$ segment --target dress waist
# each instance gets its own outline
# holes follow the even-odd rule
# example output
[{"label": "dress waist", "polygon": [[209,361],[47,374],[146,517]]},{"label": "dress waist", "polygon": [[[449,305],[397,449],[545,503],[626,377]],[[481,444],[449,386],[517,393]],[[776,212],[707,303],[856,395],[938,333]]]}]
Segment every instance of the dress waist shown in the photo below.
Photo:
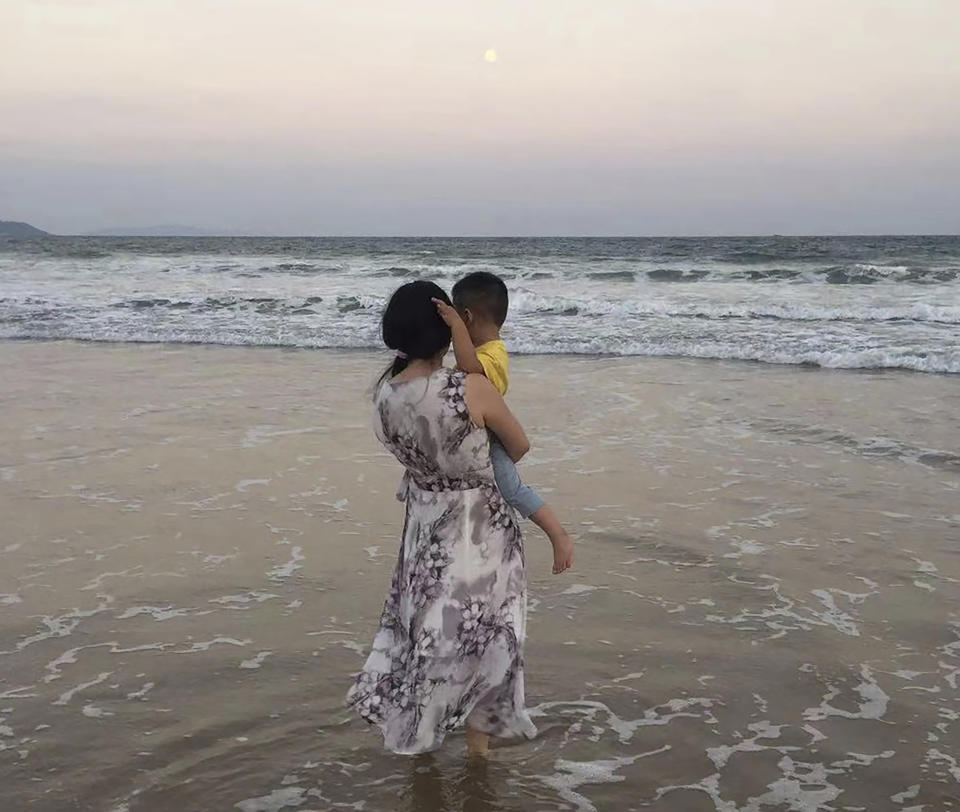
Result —
[{"label": "dress waist", "polygon": [[489,486],[493,484],[488,480],[478,476],[460,477],[448,477],[444,476],[430,477],[416,477],[407,470],[403,476],[396,495],[399,501],[406,501],[412,488],[424,492],[457,492],[474,490]]}]

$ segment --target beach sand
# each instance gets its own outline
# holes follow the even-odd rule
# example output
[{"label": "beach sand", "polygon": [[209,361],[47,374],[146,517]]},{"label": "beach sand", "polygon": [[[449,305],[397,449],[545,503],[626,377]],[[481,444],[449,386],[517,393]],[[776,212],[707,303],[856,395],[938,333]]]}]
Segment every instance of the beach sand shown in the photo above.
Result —
[{"label": "beach sand", "polygon": [[487,765],[464,765],[462,734],[434,756],[411,759],[383,752],[377,734],[343,705],[344,695],[372,640],[396,554],[403,507],[394,498],[400,466],[378,446],[370,428],[369,389],[386,358],[382,354],[193,346],[4,342],[0,357],[0,809],[6,810],[384,810],[925,810],[960,810],[960,379],[898,372],[853,372],[674,359],[515,358],[509,402],[531,435],[534,450],[520,468],[578,537],[576,568],[566,576],[550,576],[550,547],[533,525],[525,525],[530,601],[526,665],[528,701],[541,732],[536,740],[497,747]]}]

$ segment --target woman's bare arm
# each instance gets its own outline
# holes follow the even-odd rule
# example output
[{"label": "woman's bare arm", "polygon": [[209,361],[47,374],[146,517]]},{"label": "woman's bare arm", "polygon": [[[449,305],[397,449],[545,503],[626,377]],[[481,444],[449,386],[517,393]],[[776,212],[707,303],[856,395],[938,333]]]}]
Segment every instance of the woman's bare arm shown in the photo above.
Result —
[{"label": "woman's bare arm", "polygon": [[495,433],[510,457],[516,463],[530,450],[530,443],[522,427],[506,405],[502,397],[490,381],[484,375],[472,374],[467,376],[466,387],[466,398],[468,409],[475,422],[488,428]]}]

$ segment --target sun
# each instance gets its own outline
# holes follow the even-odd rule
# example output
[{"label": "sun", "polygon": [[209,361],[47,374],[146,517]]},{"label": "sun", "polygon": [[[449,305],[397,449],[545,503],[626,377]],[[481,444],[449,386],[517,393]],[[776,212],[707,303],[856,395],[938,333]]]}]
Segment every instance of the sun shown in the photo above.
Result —
[{"label": "sun", "polygon": [[497,62],[498,58],[498,54],[496,50],[491,48],[486,50],[484,54],[484,60],[489,63]]}]

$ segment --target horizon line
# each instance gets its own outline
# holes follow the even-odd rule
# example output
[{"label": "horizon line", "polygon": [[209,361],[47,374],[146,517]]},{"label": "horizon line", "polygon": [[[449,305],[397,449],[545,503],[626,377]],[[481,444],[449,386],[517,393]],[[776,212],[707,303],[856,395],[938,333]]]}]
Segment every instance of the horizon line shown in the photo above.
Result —
[{"label": "horizon line", "polygon": [[175,238],[208,239],[231,238],[339,239],[471,239],[475,240],[492,239],[692,239],[807,238],[911,237],[960,237],[960,232],[827,232],[791,233],[775,232],[763,233],[669,234],[579,234],[565,233],[521,234],[430,234],[400,233],[396,234],[330,233],[257,233],[253,232],[235,233],[220,233],[214,232],[198,234],[183,233],[157,234],[131,232],[127,234],[110,234],[90,232],[80,233],[62,233],[48,232],[42,236],[57,237],[109,238],[130,238],[134,237],[154,239]]}]

